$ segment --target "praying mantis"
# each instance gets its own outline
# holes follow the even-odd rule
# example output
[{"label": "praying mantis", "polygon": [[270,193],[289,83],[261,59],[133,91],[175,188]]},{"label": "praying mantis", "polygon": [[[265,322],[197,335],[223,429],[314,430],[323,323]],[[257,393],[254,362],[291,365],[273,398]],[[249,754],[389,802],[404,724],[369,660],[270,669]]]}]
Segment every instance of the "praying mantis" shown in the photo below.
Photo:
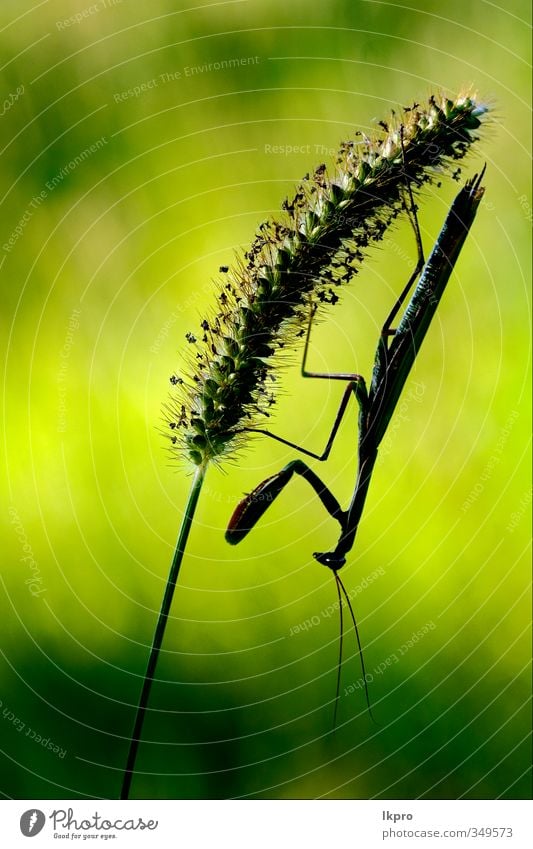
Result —
[{"label": "praying mantis", "polygon": [[[417,261],[413,272],[383,325],[377,347],[372,375],[369,387],[362,375],[349,373],[319,373],[307,370],[306,365],[315,306],[311,306],[301,369],[301,377],[343,381],[346,385],[325,449],[319,454],[261,428],[243,428],[243,431],[265,435],[320,462],[327,460],[352,396],[356,399],[359,410],[357,447],[358,465],[353,495],[347,508],[343,509],[334,495],[317,474],[301,459],[292,460],[277,473],[265,479],[240,501],[230,518],[225,539],[232,545],[240,544],[295,475],[301,476],[313,489],[329,515],[338,523],[340,530],[337,545],[330,551],[313,553],[314,558],[333,572],[338,594],[340,617],[340,640],[334,725],[336,721],[342,659],[343,624],[342,597],[346,601],[354,627],[361,661],[367,706],[372,717],[361,644],[354,613],[344,584],[338,574],[354,544],[380,445],[410,371],[439,304],[475,217],[484,193],[482,181],[486,168],[476,175],[463,186],[453,201],[429,258],[425,260],[416,208],[409,183],[407,189],[409,201],[407,211],[414,230],[417,248]],[[396,327],[392,326],[417,279],[413,293]]]}]

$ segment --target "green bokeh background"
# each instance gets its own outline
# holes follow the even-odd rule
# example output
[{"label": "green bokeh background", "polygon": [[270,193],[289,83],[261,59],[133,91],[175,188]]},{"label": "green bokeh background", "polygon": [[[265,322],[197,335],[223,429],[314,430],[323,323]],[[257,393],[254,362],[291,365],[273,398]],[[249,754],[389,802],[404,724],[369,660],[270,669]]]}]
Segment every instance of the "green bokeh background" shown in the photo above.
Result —
[{"label": "green bokeh background", "polygon": [[[338,631],[332,575],[310,556],[334,542],[336,528],[304,483],[295,480],[242,547],[229,548],[222,534],[236,499],[295,455],[287,448],[256,437],[238,461],[210,470],[172,609],[132,793],[143,798],[521,798],[529,796],[529,305],[530,151],[529,4],[474,2],[300,2],[98,2],[69,28],[61,22],[92,4],[3,0],[1,10],[3,115],[0,119],[2,246],[25,216],[20,236],[0,252],[6,469],[1,576],[1,793],[8,798],[117,797],[147,653],[190,480],[190,471],[165,452],[160,412],[188,330],[196,328],[210,299],[211,279],[303,175],[357,128],[372,130],[377,119],[442,87],[454,94],[469,82],[493,105],[492,118],[464,175],[487,163],[486,196],[384,446],[355,548],[342,575],[353,597],[364,647],[377,726],[369,720],[362,691],[344,693],[361,676],[352,633],[347,641],[338,731],[331,733]],[[405,225],[394,231],[314,334],[310,361],[314,368],[368,373],[380,323],[409,273],[413,234]],[[276,407],[275,432],[316,449],[325,443],[342,387],[300,380],[295,353]],[[322,476],[344,502],[353,488],[356,410],[348,417]],[[424,195],[420,211],[424,243],[429,250],[457,186],[448,179]],[[191,73],[186,70],[230,58],[250,59],[240,67]],[[299,145],[303,150],[289,155],[270,153],[270,145]],[[122,100],[117,95],[152,80],[152,88]],[[100,139],[100,146],[72,169],[68,164]],[[33,731],[60,748],[57,754],[32,739]],[[420,629],[427,631],[407,651],[401,647]]]}]

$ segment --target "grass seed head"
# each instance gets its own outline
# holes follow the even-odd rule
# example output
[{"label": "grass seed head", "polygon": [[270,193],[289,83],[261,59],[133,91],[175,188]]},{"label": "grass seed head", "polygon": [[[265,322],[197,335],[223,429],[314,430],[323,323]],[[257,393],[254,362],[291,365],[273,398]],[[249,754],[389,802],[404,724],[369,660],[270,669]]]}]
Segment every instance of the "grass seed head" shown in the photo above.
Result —
[{"label": "grass seed head", "polygon": [[187,369],[172,377],[173,393],[164,410],[168,435],[174,448],[197,466],[229,456],[242,444],[244,428],[257,427],[274,402],[276,353],[303,335],[311,303],[336,304],[339,289],[356,273],[368,247],[379,240],[405,207],[405,189],[409,183],[414,194],[425,184],[433,183],[447,168],[457,180],[460,170],[452,165],[465,156],[488,109],[469,93],[452,100],[443,95],[430,97],[427,105],[405,108],[402,117],[379,123],[383,131],[371,138],[360,135],[341,144],[332,173],[321,163],[312,175],[306,175],[291,199],[285,199],[279,219],[262,222],[249,249],[230,266],[221,266],[214,306],[193,332],[185,334],[189,349]]}]

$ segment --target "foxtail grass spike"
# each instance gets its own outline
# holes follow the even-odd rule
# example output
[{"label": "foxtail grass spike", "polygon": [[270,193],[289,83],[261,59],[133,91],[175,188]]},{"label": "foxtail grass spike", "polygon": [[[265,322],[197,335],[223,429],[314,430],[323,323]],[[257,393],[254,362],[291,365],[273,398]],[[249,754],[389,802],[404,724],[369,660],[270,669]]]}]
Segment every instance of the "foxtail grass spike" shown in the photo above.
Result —
[{"label": "foxtail grass spike", "polygon": [[426,105],[413,104],[400,118],[393,113],[389,122],[380,122],[381,132],[371,139],[359,133],[355,140],[342,143],[331,175],[322,164],[298,186],[293,199],[284,201],[282,217],[262,223],[249,250],[237,258],[232,267],[221,267],[216,306],[202,321],[197,332],[185,335],[191,348],[187,373],[170,377],[175,390],[164,410],[170,439],[180,456],[184,455],[196,466],[223,459],[242,445],[243,429],[256,427],[274,402],[276,353],[303,335],[310,302],[336,304],[340,287],[357,272],[369,246],[381,240],[386,230],[406,207],[404,195],[408,185],[415,195],[423,185],[437,182],[445,169],[457,179],[461,170],[455,166],[477,138],[476,132],[488,108],[466,93],[453,100],[443,95],[430,97]]}]

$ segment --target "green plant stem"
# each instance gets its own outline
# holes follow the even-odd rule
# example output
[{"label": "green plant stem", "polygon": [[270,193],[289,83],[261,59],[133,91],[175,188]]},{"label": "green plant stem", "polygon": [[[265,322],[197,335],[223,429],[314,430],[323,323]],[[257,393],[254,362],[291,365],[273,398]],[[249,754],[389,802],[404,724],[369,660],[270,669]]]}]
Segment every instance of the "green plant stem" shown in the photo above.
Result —
[{"label": "green plant stem", "polygon": [[151,648],[130,743],[128,757],[120,797],[122,799],[128,799],[135,766],[136,759],[149,698],[172,601],[174,592],[199,496],[205,475],[206,467],[202,465],[197,468],[186,505],[180,529],[175,552],[171,565]]}]

